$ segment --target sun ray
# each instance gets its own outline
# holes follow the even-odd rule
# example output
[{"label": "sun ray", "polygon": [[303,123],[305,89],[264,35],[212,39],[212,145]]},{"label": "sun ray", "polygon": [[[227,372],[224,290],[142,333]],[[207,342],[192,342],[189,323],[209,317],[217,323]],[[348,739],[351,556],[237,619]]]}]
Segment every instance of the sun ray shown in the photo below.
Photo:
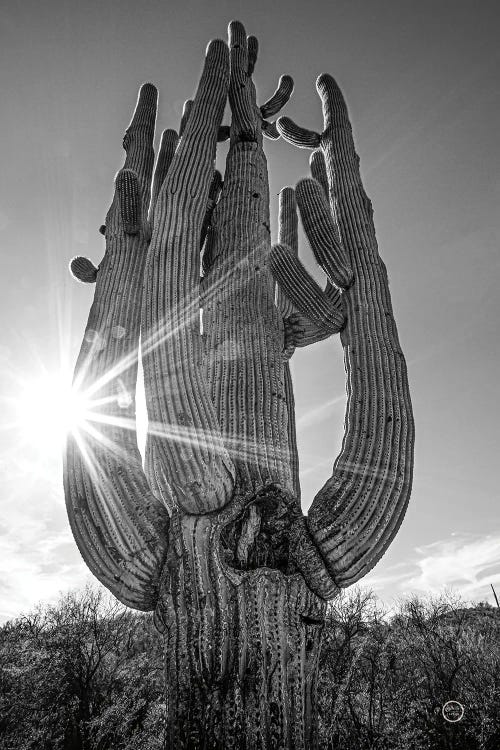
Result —
[{"label": "sun ray", "polygon": [[[17,372],[11,371],[12,393],[2,397],[5,417],[1,430],[16,431],[20,436],[13,443],[18,450],[20,444],[34,453],[39,450],[41,465],[47,452],[57,458],[68,434],[74,435],[85,462],[91,461],[89,452],[93,443],[123,461],[126,456],[117,443],[125,439],[122,434],[118,440],[117,429],[131,435],[125,441],[137,441],[138,427],[143,437],[147,426],[141,431],[142,420],[147,423],[146,415],[138,424],[134,411],[136,393],[125,386],[122,377],[129,369],[137,366],[139,357],[138,350],[129,351],[99,376],[91,376],[92,362],[105,341],[98,333],[87,332],[87,340],[90,345],[84,358],[80,361],[77,374],[72,378],[70,363],[69,336],[65,336],[65,328],[68,318],[64,315],[62,302],[58,307],[58,320],[65,318],[65,325],[59,325],[59,366],[52,370],[46,367],[34,342],[25,342],[31,352],[33,365],[31,378],[21,378]],[[237,458],[247,460],[269,454],[269,449],[245,438],[173,424],[149,423],[146,431],[151,437],[187,446],[194,444],[211,449],[221,444]],[[181,334],[184,326],[194,322],[199,323],[201,336],[201,298],[197,295],[186,303],[181,302],[140,344],[143,358],[159,347],[168,346],[171,339]],[[239,269],[229,263],[221,276],[203,290],[202,299],[205,305],[217,296],[229,277]],[[279,460],[287,459],[283,451],[272,450],[274,457]]]}]

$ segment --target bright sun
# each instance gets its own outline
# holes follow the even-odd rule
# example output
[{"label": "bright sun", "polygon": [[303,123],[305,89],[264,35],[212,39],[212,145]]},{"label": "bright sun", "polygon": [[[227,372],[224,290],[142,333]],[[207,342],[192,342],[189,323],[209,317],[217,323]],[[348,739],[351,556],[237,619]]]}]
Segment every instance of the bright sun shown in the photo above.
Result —
[{"label": "bright sun", "polygon": [[55,448],[61,448],[68,432],[77,430],[83,426],[88,417],[89,405],[85,398],[71,387],[71,378],[65,373],[46,373],[31,380],[27,380],[22,384],[17,401],[17,426],[22,430],[24,438],[40,447]]}]

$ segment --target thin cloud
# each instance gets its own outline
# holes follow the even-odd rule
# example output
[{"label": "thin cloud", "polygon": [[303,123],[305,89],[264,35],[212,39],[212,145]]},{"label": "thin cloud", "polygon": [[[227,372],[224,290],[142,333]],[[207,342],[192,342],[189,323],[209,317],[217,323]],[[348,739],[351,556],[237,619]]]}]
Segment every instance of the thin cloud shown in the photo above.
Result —
[{"label": "thin cloud", "polygon": [[[71,588],[80,588],[89,578],[89,574],[79,556],[74,544],[67,534],[63,534],[58,538],[46,539],[42,545],[35,544],[27,554],[26,538],[19,542],[11,538],[2,540],[2,563],[0,563],[0,579],[2,579],[0,613],[0,623],[17,616],[22,612],[29,612],[40,602],[55,602],[61,593]],[[46,529],[39,528],[43,533],[47,533]]]},{"label": "thin cloud", "polygon": [[333,398],[309,410],[299,418],[297,420],[296,425],[297,429],[305,429],[321,422],[329,417],[334,409],[334,407],[341,403],[344,403],[346,399],[346,395],[344,393],[341,395]]},{"label": "thin cloud", "polygon": [[[448,586],[456,584],[464,593],[471,594],[485,586],[485,582],[481,575],[488,569],[491,582],[500,581],[500,536],[489,535],[481,538],[471,539],[459,537],[431,544],[416,550],[421,557],[417,562],[418,574],[409,579],[408,584],[412,589],[436,592]],[[497,570],[493,571],[496,566]]]},{"label": "thin cloud", "polygon": [[330,457],[325,459],[315,460],[310,463],[304,460],[305,466],[300,469],[300,477],[301,479],[318,472],[328,468],[331,473],[331,468],[333,464],[333,458]]},{"label": "thin cloud", "polygon": [[0,622],[18,616],[20,612],[30,611],[39,601],[56,601],[60,591],[82,586],[88,578],[89,574],[73,541],[60,491],[55,493],[49,483],[40,479],[38,489],[27,498],[21,498],[8,481],[8,489],[13,490],[2,501],[2,516],[3,526],[0,540]]},{"label": "thin cloud", "polygon": [[362,582],[377,591],[389,591],[394,595],[412,592],[420,592],[424,594],[438,594],[447,589],[452,589],[467,599],[477,600],[491,597],[490,584],[500,584],[500,535],[475,536],[462,534],[415,548],[413,558],[408,561],[391,567],[379,574],[369,574]]}]

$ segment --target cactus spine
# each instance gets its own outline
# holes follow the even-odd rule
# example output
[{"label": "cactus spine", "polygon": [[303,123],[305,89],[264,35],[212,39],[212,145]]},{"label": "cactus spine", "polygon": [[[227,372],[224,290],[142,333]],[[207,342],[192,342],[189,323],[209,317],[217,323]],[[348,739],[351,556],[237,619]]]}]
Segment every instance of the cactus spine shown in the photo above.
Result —
[{"label": "cactus spine", "polygon": [[[71,271],[79,280],[96,283],[96,291],[75,373],[75,384],[96,406],[86,425],[68,437],[64,469],[67,512],[79,549],[94,574],[126,605],[155,612],[156,626],[165,636],[167,748],[314,748],[316,744],[315,680],[326,601],[373,566],[397,531],[408,499],[411,475],[413,431],[405,368],[392,315],[385,271],[377,252],[371,213],[360,179],[345,104],[332,78],[322,75],[318,85],[325,109],[325,133],[307,131],[285,118],[269,123],[291,96],[293,79],[283,75],[275,93],[259,108],[253,78],[259,46],[238,21],[229,25],[229,46],[219,40],[210,43],[195,99],[186,101],[180,129],[164,131],[153,177],[153,143],[157,94],[152,84],[144,84],[123,144],[127,155],[103,229],[107,249],[99,267],[80,257],[72,260]],[[349,397],[345,440],[332,477],[318,495],[306,520],[301,511],[290,358],[295,349],[339,332],[346,352]],[[310,162],[313,177],[281,191],[278,245],[271,250],[268,177],[262,137],[277,138],[280,133],[293,142],[316,149]],[[144,471],[136,444],[134,401],[140,338],[149,424]],[[313,251],[329,279],[324,291],[312,281],[298,260],[296,203]],[[224,179],[214,168],[216,143],[230,137]],[[228,96],[232,115],[230,126],[220,124]]]}]

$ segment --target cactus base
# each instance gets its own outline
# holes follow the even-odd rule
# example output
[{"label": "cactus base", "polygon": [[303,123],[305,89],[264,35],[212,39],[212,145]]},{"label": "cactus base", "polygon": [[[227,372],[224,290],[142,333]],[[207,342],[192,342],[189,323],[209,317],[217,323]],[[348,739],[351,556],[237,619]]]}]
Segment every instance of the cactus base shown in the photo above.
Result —
[{"label": "cactus base", "polygon": [[287,575],[280,570],[264,567],[252,570],[237,569],[225,564],[221,541],[224,524],[216,517],[180,516],[172,519],[170,551],[164,570],[160,599],[155,615],[155,622],[165,639],[166,712],[166,749],[213,750],[224,748],[275,750],[279,748],[309,749],[317,747],[316,678],[326,603],[309,590],[300,574]]}]

